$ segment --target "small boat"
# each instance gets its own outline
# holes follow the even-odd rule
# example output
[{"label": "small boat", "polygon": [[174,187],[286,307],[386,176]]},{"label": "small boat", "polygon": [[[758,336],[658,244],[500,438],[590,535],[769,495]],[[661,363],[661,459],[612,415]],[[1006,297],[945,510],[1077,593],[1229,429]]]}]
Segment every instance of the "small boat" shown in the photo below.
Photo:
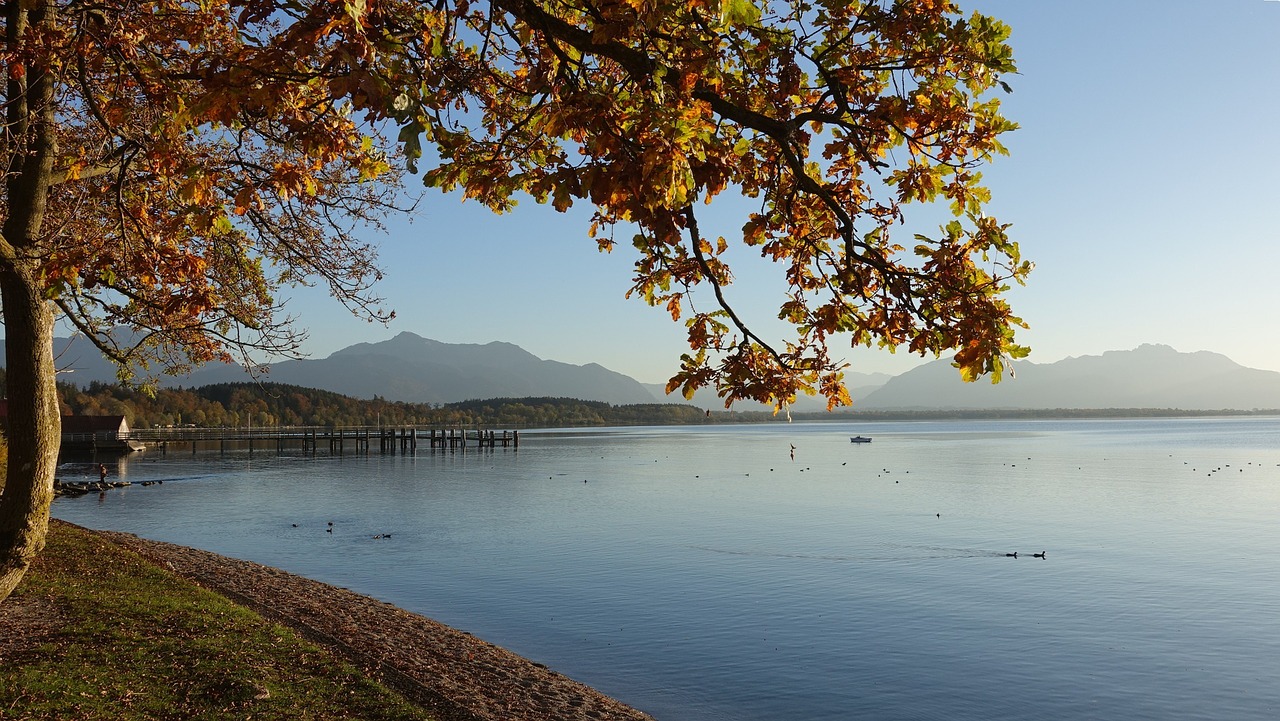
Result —
[{"label": "small boat", "polygon": [[852,443],[868,443],[872,442],[872,438],[868,437],[860,436],[855,436],[850,438]]}]

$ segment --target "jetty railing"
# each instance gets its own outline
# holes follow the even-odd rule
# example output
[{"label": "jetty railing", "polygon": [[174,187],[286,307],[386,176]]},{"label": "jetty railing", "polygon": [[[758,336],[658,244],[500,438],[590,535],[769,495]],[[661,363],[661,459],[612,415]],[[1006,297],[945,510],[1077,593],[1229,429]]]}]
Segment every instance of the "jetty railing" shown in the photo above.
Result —
[{"label": "jetty railing", "polygon": [[466,450],[470,448],[519,448],[519,431],[451,428],[424,428],[413,426],[280,426],[250,427],[211,428],[175,427],[136,429],[120,434],[121,439],[168,451],[171,445],[190,446],[193,453],[199,448],[214,445],[223,450],[240,444],[251,449],[273,444],[280,452],[290,447],[300,447],[303,451],[315,453],[319,448],[327,446],[331,453],[342,454],[348,451],[367,453],[376,448],[381,453],[414,453],[422,446],[426,450]]}]

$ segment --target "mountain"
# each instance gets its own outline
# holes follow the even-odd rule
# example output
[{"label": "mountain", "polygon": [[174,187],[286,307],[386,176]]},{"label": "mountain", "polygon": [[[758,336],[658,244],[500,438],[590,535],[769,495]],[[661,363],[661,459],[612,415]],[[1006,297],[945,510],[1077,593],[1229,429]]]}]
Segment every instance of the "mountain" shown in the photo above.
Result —
[{"label": "mountain", "polygon": [[[573,365],[539,358],[515,345],[499,342],[484,344],[448,344],[404,332],[385,342],[354,344],[323,359],[292,360],[273,363],[265,380],[327,390],[358,398],[382,397],[391,400],[422,403],[443,403],[499,397],[563,397],[606,402],[616,405],[652,403],[656,400],[638,381],[595,364]],[[83,386],[93,381],[114,382],[114,368],[83,338],[58,339],[54,346],[61,354],[59,364],[65,370],[61,379]],[[163,385],[189,387],[251,380],[239,366],[216,364],[200,368],[187,377],[163,379]]]},{"label": "mountain", "polygon": [[[378,396],[401,401],[443,403],[482,398],[545,396],[601,401],[617,405],[654,402],[650,393],[634,379],[596,364],[578,366],[539,358],[513,344],[498,342],[483,344],[448,344],[405,332],[383,342],[357,344],[333,353],[326,359],[289,361],[273,364],[269,378],[274,381],[324,389],[361,398]],[[193,374],[192,381],[197,381],[199,374]]]},{"label": "mountain", "polygon": [[1043,365],[1021,360],[1011,364],[1014,372],[995,385],[983,380],[964,384],[949,360],[934,361],[897,376],[864,398],[856,407],[869,410],[941,409],[1174,408],[1186,410],[1255,409],[1280,409],[1280,373],[1247,368],[1222,355],[1205,351],[1184,354],[1164,345],[1144,345],[1129,351],[1110,351],[1098,356],[1074,357]]},{"label": "mountain", "polygon": [[[110,383],[116,381],[116,366],[106,359],[85,337],[77,335],[68,338],[56,336],[53,340],[53,349],[59,381],[85,386],[94,381]],[[4,356],[0,353],[0,364],[6,362]],[[5,341],[0,339],[0,349],[4,349]]]}]

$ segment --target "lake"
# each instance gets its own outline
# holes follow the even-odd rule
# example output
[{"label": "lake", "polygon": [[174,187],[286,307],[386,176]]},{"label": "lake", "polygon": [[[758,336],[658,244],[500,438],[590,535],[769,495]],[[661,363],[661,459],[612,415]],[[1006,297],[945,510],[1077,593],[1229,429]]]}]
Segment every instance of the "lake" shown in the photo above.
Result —
[{"label": "lake", "polygon": [[[502,645],[667,721],[814,719],[1274,719],[1280,709],[1280,418],[815,423],[522,432],[520,450],[418,451],[416,456],[147,452],[122,461],[111,475],[166,483],[56,501],[54,516],[92,528],[119,530],[261,562],[382,599]],[[59,476],[72,481],[93,474],[88,464],[65,464]],[[871,444],[850,444],[850,435],[872,436]]]}]

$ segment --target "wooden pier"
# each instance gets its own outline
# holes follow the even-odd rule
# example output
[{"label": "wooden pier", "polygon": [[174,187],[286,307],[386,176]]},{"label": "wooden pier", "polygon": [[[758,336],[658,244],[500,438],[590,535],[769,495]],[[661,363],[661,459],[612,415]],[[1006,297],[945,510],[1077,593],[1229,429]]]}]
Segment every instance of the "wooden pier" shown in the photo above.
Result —
[{"label": "wooden pier", "polygon": [[173,447],[189,448],[193,454],[200,450],[229,450],[237,448],[257,449],[274,448],[278,453],[293,448],[313,455],[326,446],[330,454],[369,453],[376,449],[381,453],[416,454],[420,446],[427,451],[465,451],[470,448],[483,449],[509,448],[514,450],[519,448],[519,432],[476,429],[446,429],[409,427],[357,426],[340,427],[289,427],[225,428],[160,428],[129,431],[125,440],[167,453]]}]

